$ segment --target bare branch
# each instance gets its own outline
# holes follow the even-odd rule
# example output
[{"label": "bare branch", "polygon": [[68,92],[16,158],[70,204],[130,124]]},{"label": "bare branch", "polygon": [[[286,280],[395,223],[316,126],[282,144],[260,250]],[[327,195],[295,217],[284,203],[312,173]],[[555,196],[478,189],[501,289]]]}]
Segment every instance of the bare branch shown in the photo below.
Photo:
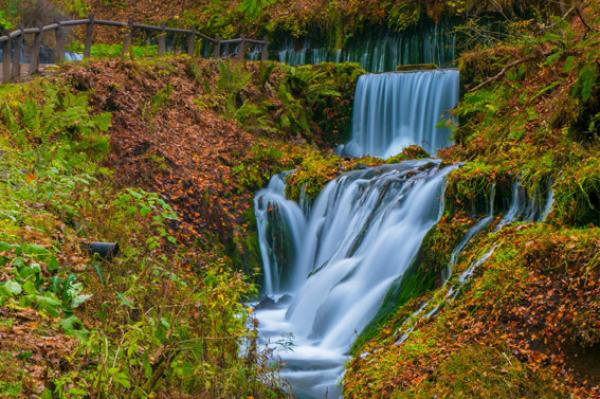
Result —
[{"label": "bare branch", "polygon": [[540,54],[535,54],[524,57],[514,61],[506,65],[495,75],[485,80],[473,88],[468,91],[470,92],[474,92],[501,78],[512,68],[523,63],[548,55],[549,53],[544,52]]},{"label": "bare branch", "polygon": [[599,31],[590,25],[586,20],[583,15],[581,9],[581,5],[578,1],[576,7],[575,5],[576,12],[579,18],[587,30],[585,35],[590,32],[599,32]]}]

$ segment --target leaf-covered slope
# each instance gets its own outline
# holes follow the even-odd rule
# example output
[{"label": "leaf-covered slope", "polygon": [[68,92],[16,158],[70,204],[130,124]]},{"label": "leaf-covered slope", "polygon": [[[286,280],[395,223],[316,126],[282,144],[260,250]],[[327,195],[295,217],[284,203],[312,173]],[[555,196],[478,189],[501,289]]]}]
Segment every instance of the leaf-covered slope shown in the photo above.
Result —
[{"label": "leaf-covered slope", "polygon": [[[92,90],[92,104],[99,110],[110,110],[114,116],[110,135],[112,148],[108,164],[115,169],[117,182],[124,185],[135,184],[159,193],[178,210],[181,216],[177,226],[180,237],[210,246],[215,239],[224,244],[234,253],[245,253],[250,247],[255,252],[255,244],[247,240],[248,228],[254,223],[251,209],[253,193],[265,185],[271,175],[295,167],[308,154],[316,151],[315,145],[333,144],[341,141],[349,123],[355,80],[362,70],[354,65],[329,65],[295,68],[274,64],[242,63],[226,61],[197,61],[184,57],[158,61],[140,62],[104,61],[73,68],[67,73],[67,78],[78,90]],[[260,266],[254,252],[244,261],[246,268]]]}]

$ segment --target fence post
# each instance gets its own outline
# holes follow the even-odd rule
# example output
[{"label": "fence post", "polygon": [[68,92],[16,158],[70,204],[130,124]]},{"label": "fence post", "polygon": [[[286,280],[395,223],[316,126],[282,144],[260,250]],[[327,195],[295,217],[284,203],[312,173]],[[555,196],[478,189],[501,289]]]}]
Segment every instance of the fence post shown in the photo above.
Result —
[{"label": "fence post", "polygon": [[[3,83],[8,83],[11,79],[11,44],[12,40],[9,38],[7,41],[3,43],[3,64],[2,68],[3,74]],[[10,32],[6,31],[6,35],[8,36]]]},{"label": "fence post", "polygon": [[269,42],[268,42],[265,37],[265,41],[262,46],[261,57],[262,61],[267,61],[269,57]]},{"label": "fence post", "polygon": [[93,39],[94,15],[90,13],[88,23],[86,29],[85,37],[84,58],[89,58],[91,55],[91,50]]},{"label": "fence post", "polygon": [[57,21],[58,26],[55,31],[56,49],[56,55],[55,60],[56,64],[60,65],[60,64],[64,63],[65,53],[65,31],[61,21]]},{"label": "fence post", "polygon": [[40,23],[38,27],[38,32],[34,33],[34,39],[31,51],[29,70],[29,72],[31,75],[35,74],[39,72],[40,60],[40,52],[42,40],[42,29],[43,25]]},{"label": "fence post", "polygon": [[131,44],[132,46],[133,30],[133,19],[130,17],[128,20],[128,24],[127,31],[124,42],[122,50],[122,56],[125,57],[130,50]]},{"label": "fence post", "polygon": [[23,25],[21,25],[19,29],[19,35],[15,39],[15,43],[14,41],[15,46],[14,51],[12,71],[12,79],[15,81],[19,80],[21,76],[21,53],[23,46]]},{"label": "fence post", "polygon": [[246,45],[245,38],[242,36],[239,44],[237,58],[240,60],[244,60],[245,56],[245,51]]},{"label": "fence post", "polygon": [[214,48],[214,58],[220,58],[221,52],[221,43],[219,39],[216,39],[214,43],[215,47]]},{"label": "fence post", "polygon": [[163,24],[161,26],[161,32],[159,36],[158,47],[158,55],[161,56],[165,55],[166,51],[166,34],[165,30],[166,26],[167,25]]},{"label": "fence post", "polygon": [[187,40],[187,51],[188,55],[193,56],[194,56],[195,51],[195,47],[196,35],[195,28],[192,28],[192,32],[188,35]]}]

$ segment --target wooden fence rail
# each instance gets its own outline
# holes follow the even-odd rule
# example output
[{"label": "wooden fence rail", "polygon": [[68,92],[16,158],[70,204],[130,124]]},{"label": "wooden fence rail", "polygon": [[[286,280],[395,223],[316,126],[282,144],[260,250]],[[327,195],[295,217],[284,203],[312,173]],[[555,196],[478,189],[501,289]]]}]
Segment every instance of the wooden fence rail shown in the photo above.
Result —
[{"label": "wooden fence rail", "polygon": [[[187,29],[168,27],[164,25],[158,26],[136,23],[131,20],[125,22],[97,19],[91,14],[87,19],[83,19],[59,21],[48,25],[29,28],[20,27],[16,30],[0,36],[0,47],[3,51],[2,68],[2,83],[7,83],[18,80],[21,76],[21,53],[24,48],[24,35],[33,35],[33,43],[31,47],[29,70],[30,74],[38,73],[40,65],[40,51],[42,44],[43,34],[54,31],[56,46],[56,57],[55,61],[58,65],[64,62],[65,42],[66,37],[65,28],[80,26],[85,26],[84,50],[83,55],[84,59],[90,57],[95,25],[122,28],[127,30],[123,44],[123,54],[128,53],[132,43],[134,30],[143,31],[158,32],[158,56],[165,55],[167,51],[166,38],[168,33],[186,36],[186,50],[189,55],[195,55],[197,39],[213,44],[212,56],[219,59],[222,55],[222,50],[226,51],[225,56],[233,56],[238,59],[244,59],[250,44],[259,49],[261,60],[268,60],[268,41],[245,38],[222,40],[210,37],[193,29]],[[235,52],[229,53],[232,46],[236,48]]]}]

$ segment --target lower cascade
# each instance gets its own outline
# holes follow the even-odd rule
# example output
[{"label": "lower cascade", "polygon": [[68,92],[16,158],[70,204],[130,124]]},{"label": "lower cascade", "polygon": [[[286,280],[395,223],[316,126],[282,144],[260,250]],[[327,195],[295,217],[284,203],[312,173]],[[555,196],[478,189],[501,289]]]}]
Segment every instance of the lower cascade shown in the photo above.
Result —
[{"label": "lower cascade", "polygon": [[290,383],[295,394],[301,398],[334,398],[342,396],[338,385],[352,343],[375,315],[391,285],[403,277],[414,259],[427,232],[437,223],[443,210],[443,196],[446,177],[455,167],[442,165],[437,160],[418,160],[348,172],[330,182],[311,205],[304,200],[298,203],[285,199],[284,175],[274,176],[268,187],[257,194],[255,204],[264,269],[266,299],[256,306],[255,314],[259,322],[261,344],[272,349],[284,365],[280,375]]},{"label": "lower cascade", "polygon": [[420,71],[401,73],[370,74],[361,76],[358,80],[355,97],[351,141],[340,148],[340,152],[353,156],[369,155],[387,158],[397,154],[410,145],[419,145],[432,154],[451,144],[450,129],[438,126],[439,122],[446,117],[449,110],[457,104],[459,96],[459,71],[450,69],[446,70]]}]

